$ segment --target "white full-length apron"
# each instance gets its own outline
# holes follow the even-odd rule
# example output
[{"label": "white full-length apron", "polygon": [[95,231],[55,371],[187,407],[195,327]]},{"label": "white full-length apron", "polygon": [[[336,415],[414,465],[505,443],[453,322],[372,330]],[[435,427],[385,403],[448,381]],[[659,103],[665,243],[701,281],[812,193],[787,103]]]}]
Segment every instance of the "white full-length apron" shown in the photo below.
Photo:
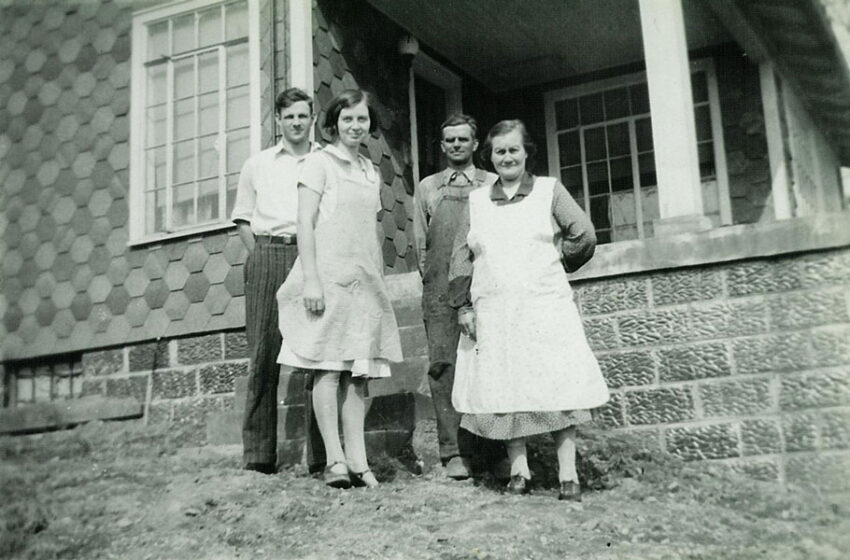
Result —
[{"label": "white full-length apron", "polygon": [[529,411],[561,411],[595,408],[607,402],[609,394],[597,362],[587,342],[555,240],[556,227],[551,216],[555,179],[538,177],[530,194],[519,202],[499,206],[490,200],[490,189],[484,188],[472,192],[469,197],[470,229],[467,239],[474,256],[474,269],[471,290],[472,303],[476,314],[477,343],[462,335],[459,345],[452,402],[458,411],[465,413],[503,413]]}]

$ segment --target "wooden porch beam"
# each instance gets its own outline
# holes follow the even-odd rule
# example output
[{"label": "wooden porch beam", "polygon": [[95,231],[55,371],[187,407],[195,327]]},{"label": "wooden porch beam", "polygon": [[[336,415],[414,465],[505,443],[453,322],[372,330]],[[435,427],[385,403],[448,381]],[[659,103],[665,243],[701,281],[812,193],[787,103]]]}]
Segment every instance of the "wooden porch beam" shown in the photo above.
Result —
[{"label": "wooden porch beam", "polygon": [[650,105],[657,180],[660,218],[654,225],[656,236],[708,229],[712,223],[703,214],[703,206],[692,96],[690,69],[681,0],[639,0],[640,16]]}]

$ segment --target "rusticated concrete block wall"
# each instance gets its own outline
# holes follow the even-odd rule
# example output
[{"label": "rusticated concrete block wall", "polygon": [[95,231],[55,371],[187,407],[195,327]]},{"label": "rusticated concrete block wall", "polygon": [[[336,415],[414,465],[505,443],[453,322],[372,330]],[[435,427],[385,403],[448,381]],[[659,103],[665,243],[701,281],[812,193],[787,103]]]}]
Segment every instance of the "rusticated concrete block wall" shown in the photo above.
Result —
[{"label": "rusticated concrete block wall", "polygon": [[755,477],[793,483],[811,483],[828,488],[850,488],[850,308],[850,249],[656,272],[574,284],[587,332],[613,394],[612,402],[597,411],[597,421],[611,428],[647,433],[669,451],[687,460],[720,459]]},{"label": "rusticated concrete block wall", "polygon": [[248,374],[247,344],[243,330],[223,332],[140,344],[119,348],[89,352],[83,355],[83,395],[101,395],[109,397],[134,397],[144,404],[144,413],[148,423],[170,422],[176,426],[189,428],[186,432],[193,443],[205,443],[204,430],[207,414],[214,411],[226,411],[234,408],[235,379]]},{"label": "rusticated concrete block wall", "polygon": [[[241,444],[241,427],[249,364],[247,340],[242,329],[195,336],[169,339],[85,353],[82,359],[82,390],[80,396],[133,397],[143,404],[147,423],[169,423],[179,430],[188,443]],[[385,452],[397,455],[409,447],[416,417],[429,414],[417,396],[427,364],[424,328],[422,324],[418,295],[406,288],[395,288],[394,305],[406,358],[404,363],[394,364],[392,378],[370,383],[370,405],[366,420],[367,443],[373,453]],[[279,460],[283,465],[301,462],[305,440],[304,423],[305,375],[284,368],[281,373],[278,394],[279,430]],[[412,283],[408,277],[406,284],[418,284],[418,275]]]},{"label": "rusticated concrete block wall", "polygon": [[[588,337],[612,392],[612,402],[593,412],[597,423],[605,428],[642,434],[657,441],[660,447],[687,460],[719,460],[753,477],[795,484],[812,484],[828,490],[850,490],[850,248],[573,282]],[[170,422],[186,431],[195,442],[240,443],[240,381],[249,371],[244,331],[228,331],[88,353],[83,356],[84,395],[134,396],[144,403],[149,423]],[[393,378],[369,385],[374,404],[367,419],[370,448],[397,453],[408,446],[414,421],[429,417],[429,404],[422,381],[427,362],[427,347],[418,304],[418,277],[413,274],[395,277],[396,284],[410,284],[403,290],[395,290],[394,307],[401,328],[405,362],[393,367]],[[284,373],[279,393],[281,462],[299,462],[304,446],[303,376]]]}]

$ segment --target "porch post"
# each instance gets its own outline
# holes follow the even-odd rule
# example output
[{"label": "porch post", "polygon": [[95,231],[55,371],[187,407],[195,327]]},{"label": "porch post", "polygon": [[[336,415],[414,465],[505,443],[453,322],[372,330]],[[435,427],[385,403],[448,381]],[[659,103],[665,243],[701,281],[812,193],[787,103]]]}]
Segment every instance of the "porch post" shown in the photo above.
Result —
[{"label": "porch post", "polygon": [[639,0],[642,32],[650,103],[660,217],[654,224],[655,236],[672,235],[678,233],[711,229],[711,220],[703,214],[703,207],[690,76],[690,70],[681,0]]},{"label": "porch post", "polygon": [[784,219],[792,217],[789,180],[782,134],[779,100],[773,66],[770,62],[762,62],[759,66],[761,91],[768,151],[775,218]]},{"label": "porch post", "polygon": [[289,0],[289,16],[290,49],[289,53],[291,63],[289,81],[290,86],[301,88],[312,97],[314,84],[313,73],[312,17],[312,0]]}]

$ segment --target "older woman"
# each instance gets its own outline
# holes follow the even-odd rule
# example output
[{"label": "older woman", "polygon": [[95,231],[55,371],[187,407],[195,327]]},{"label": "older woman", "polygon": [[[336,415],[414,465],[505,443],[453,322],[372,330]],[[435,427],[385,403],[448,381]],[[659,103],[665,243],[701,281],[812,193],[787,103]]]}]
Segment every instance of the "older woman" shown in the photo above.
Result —
[{"label": "older woman", "polygon": [[459,345],[452,404],[464,414],[461,426],[485,438],[505,440],[511,465],[510,492],[526,493],[531,475],[526,461],[526,437],[552,431],[557,448],[560,486],[559,499],[581,501],[580,487],[575,466],[575,425],[591,420],[588,409],[603,405],[609,398],[607,387],[585,337],[564,268],[575,270],[592,257],[596,241],[592,224],[560,182],[553,178],[535,177],[526,171],[526,163],[535,152],[524,124],[517,119],[498,122],[488,134],[482,154],[499,175],[496,181],[470,193],[467,227],[459,231],[450,274],[450,298],[459,311],[459,321],[463,335]]},{"label": "older woman", "polygon": [[[313,398],[314,411],[326,451],[325,483],[332,487],[377,486],[378,482],[368,467],[364,438],[364,428],[366,379],[390,376],[389,361],[402,361],[398,329],[384,281],[382,257],[376,229],[376,214],[380,207],[380,175],[372,162],[359,153],[360,146],[378,126],[367,94],[359,90],[346,90],[335,97],[328,106],[323,126],[333,139],[331,144],[309,155],[304,163],[298,183],[297,238],[299,257],[289,276],[278,292],[279,321],[283,339],[279,363],[314,371]],[[338,399],[341,395],[341,416],[345,447],[343,451],[338,431]]]}]

